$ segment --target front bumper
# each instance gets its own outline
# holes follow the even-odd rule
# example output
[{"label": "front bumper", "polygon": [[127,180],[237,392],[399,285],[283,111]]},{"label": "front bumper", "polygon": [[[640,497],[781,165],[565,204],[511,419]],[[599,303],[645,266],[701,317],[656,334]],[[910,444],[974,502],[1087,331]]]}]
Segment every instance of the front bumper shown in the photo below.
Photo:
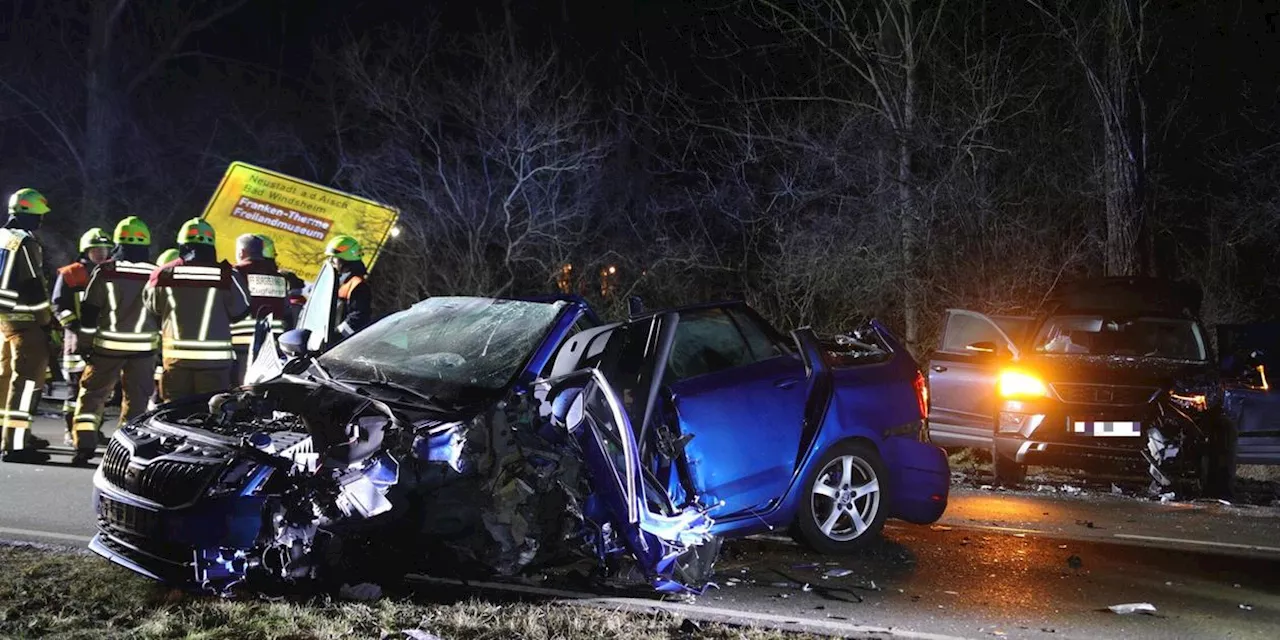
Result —
[{"label": "front bumper", "polygon": [[99,532],[90,542],[89,549],[110,561],[149,578],[173,584],[200,584],[201,576],[197,560],[203,552],[225,549],[248,549],[253,547],[261,529],[263,499],[249,496],[235,496],[201,499],[186,507],[170,509],[121,490],[106,481],[100,468],[95,475],[93,500]]}]

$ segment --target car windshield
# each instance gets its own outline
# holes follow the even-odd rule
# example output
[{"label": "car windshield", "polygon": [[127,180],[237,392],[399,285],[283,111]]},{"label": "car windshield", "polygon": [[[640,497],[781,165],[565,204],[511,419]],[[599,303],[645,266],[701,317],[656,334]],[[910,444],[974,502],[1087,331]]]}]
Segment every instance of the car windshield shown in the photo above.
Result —
[{"label": "car windshield", "polygon": [[433,397],[460,400],[462,396],[497,391],[505,388],[543,340],[567,303],[561,302],[533,302],[461,297],[439,297],[425,300],[378,322],[336,346],[319,358],[320,364],[336,379],[392,382]]},{"label": "car windshield", "polygon": [[1052,316],[1042,324],[1034,343],[1036,352],[1051,354],[1065,354],[1146,357],[1193,361],[1206,360],[1204,341],[1198,325],[1190,320],[1143,317],[1113,317],[1101,315]]}]

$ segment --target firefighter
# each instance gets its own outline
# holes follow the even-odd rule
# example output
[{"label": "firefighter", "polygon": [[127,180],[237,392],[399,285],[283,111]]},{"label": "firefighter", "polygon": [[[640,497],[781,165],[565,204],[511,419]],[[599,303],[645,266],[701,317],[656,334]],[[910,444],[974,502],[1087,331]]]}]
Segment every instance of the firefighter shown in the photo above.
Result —
[{"label": "firefighter", "polygon": [[154,389],[154,366],[158,337],[157,322],[144,305],[143,292],[156,266],[150,262],[151,235],[148,226],[136,216],[128,216],[115,226],[112,259],[100,265],[94,272],[86,289],[82,307],[82,325],[93,332],[92,347],[81,383],[75,410],[73,464],[83,464],[93,456],[103,419],[103,410],[117,383],[121,386],[120,425],[125,423],[146,411],[148,401]]},{"label": "firefighter", "polygon": [[[159,356],[156,361],[153,379],[154,379],[154,389],[150,400],[148,404],[148,410],[152,410],[161,403],[160,392],[160,384],[163,372],[163,349],[160,349]],[[162,268],[168,266],[173,262],[180,258],[178,249],[174,248],[170,248],[161,253],[156,261],[157,267]]]},{"label": "firefighter", "polygon": [[295,328],[300,317],[301,310],[306,302],[306,297],[302,294],[305,284],[301,278],[291,271],[279,269],[276,259],[277,255],[274,243],[270,236],[263,234],[254,234],[263,240],[263,257],[287,282],[287,312],[285,326],[289,328]]},{"label": "firefighter", "polygon": [[340,338],[344,339],[365,328],[372,321],[372,295],[370,286],[367,280],[367,269],[362,260],[363,254],[361,246],[355,238],[347,235],[336,236],[327,246],[326,255],[339,274],[339,287],[338,291],[339,315],[342,319],[336,330]]},{"label": "firefighter", "polygon": [[11,195],[9,202],[9,218],[4,228],[0,229],[0,331],[4,339],[0,354],[0,383],[4,396],[3,413],[0,417],[0,460],[7,462],[42,462],[48,460],[48,453],[39,450],[48,446],[48,442],[29,435],[34,412],[38,406],[49,356],[49,335],[53,321],[47,286],[43,273],[43,250],[34,234],[50,209],[45,197],[34,189],[24,188]]},{"label": "firefighter", "polygon": [[162,329],[163,371],[160,388],[162,402],[169,402],[182,397],[213,392],[229,387],[235,356],[231,342],[230,325],[246,316],[249,311],[249,299],[243,278],[224,261],[217,261],[214,228],[201,218],[193,218],[183,224],[178,233],[180,260],[155,270],[144,293],[147,307],[160,321]]},{"label": "firefighter", "polygon": [[95,267],[110,258],[113,241],[101,228],[95,227],[84,233],[79,240],[79,256],[76,261],[58,269],[52,293],[52,306],[54,315],[63,329],[62,367],[69,390],[63,405],[63,414],[66,430],[63,444],[73,445],[73,418],[82,375],[86,366],[83,354],[90,346],[94,329],[83,326],[81,320],[81,301]]},{"label": "firefighter", "polygon": [[231,326],[231,338],[236,355],[236,366],[233,383],[238,385],[242,383],[250,361],[250,352],[258,319],[271,315],[271,333],[277,337],[292,326],[286,326],[290,319],[287,281],[278,271],[273,261],[266,257],[268,243],[263,241],[263,235],[245,234],[237,237],[237,263],[233,269],[244,278],[250,298],[250,314]]}]

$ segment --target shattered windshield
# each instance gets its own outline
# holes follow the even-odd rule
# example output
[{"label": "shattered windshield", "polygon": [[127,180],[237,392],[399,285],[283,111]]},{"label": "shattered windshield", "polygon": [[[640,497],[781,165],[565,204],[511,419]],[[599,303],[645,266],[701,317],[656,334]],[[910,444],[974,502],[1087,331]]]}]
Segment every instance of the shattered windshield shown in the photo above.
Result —
[{"label": "shattered windshield", "polygon": [[371,326],[330,350],[318,360],[335,379],[386,381],[435,397],[456,398],[468,392],[490,392],[505,389],[532,353],[542,342],[566,304],[562,302],[547,303],[462,297],[438,297],[422,301]]},{"label": "shattered windshield", "polygon": [[1064,354],[1144,357],[1176,360],[1201,361],[1206,359],[1204,341],[1198,325],[1191,320],[1142,317],[1113,317],[1101,315],[1052,316],[1042,324],[1034,343],[1036,352],[1048,354]]}]

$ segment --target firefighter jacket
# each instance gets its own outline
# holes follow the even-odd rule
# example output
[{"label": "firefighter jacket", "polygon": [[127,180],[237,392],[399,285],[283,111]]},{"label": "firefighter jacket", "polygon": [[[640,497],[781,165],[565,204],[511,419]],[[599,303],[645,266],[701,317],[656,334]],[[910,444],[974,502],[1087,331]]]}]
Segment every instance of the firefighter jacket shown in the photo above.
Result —
[{"label": "firefighter jacket", "polygon": [[100,264],[91,277],[85,292],[82,304],[82,331],[93,336],[93,353],[116,357],[149,356],[157,349],[159,339],[157,319],[147,309],[143,293],[156,266],[147,262],[115,260]]},{"label": "firefighter jacket", "polygon": [[348,337],[361,330],[371,323],[372,317],[372,292],[363,269],[356,271],[350,271],[342,274],[339,280],[338,298],[339,316],[343,319],[336,329],[342,338]]},{"label": "firefighter jacket", "polygon": [[52,308],[54,316],[64,329],[75,331],[80,329],[81,304],[93,270],[96,265],[86,258],[81,259],[58,269],[51,297]]},{"label": "firefighter jacket", "polygon": [[263,260],[242,262],[234,267],[235,272],[243,277],[248,291],[250,310],[248,316],[232,325],[231,330],[231,337],[233,346],[247,348],[252,344],[255,331],[256,320],[269,314],[273,317],[271,327],[272,333],[277,336],[292,327],[288,293],[288,283],[271,262]]},{"label": "firefighter jacket", "polygon": [[144,291],[145,305],[161,324],[162,354],[166,370],[172,366],[191,369],[212,369],[229,367],[235,359],[231,341],[231,325],[245,317],[249,311],[249,298],[243,278],[226,263],[187,263],[181,260],[154,271]]},{"label": "firefighter jacket", "polygon": [[0,322],[13,329],[22,329],[28,327],[45,327],[52,323],[51,305],[48,294],[49,289],[43,275],[43,249],[33,234],[25,230],[9,228],[0,228]]}]

